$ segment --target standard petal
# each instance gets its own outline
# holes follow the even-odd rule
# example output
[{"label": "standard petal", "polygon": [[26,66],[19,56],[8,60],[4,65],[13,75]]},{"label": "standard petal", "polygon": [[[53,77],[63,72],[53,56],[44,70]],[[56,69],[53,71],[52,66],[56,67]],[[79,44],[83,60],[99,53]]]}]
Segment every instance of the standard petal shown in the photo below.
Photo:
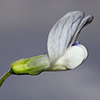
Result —
[{"label": "standard petal", "polygon": [[50,32],[48,37],[48,41],[47,45],[48,53],[51,63],[52,62],[56,61],[58,58],[62,56],[69,44],[73,37],[73,36],[75,33],[77,29],[77,28],[79,25],[84,15],[84,13],[80,11],[72,11],[74,12],[70,12],[68,13],[59,20],[57,22],[53,27]]},{"label": "standard petal", "polygon": [[79,66],[79,65],[83,63],[83,62],[87,57],[88,54],[86,49],[83,45],[79,44],[75,46],[73,46],[67,49],[64,55],[60,58],[52,65],[51,70],[63,70],[61,69],[66,70],[70,69],[68,70],[73,69],[74,69]]}]

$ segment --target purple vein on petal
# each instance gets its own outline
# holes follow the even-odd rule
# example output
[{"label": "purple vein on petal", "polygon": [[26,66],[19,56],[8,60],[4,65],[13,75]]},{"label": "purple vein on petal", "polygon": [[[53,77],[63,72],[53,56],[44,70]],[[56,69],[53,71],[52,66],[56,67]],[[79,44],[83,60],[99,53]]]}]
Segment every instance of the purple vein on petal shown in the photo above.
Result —
[{"label": "purple vein on petal", "polygon": [[58,28],[60,21],[60,20],[56,23],[55,27],[54,32],[55,35],[57,28],[58,30]]},{"label": "purple vein on petal", "polygon": [[[63,51],[65,51],[66,47],[68,40],[67,42],[68,39],[70,30],[72,30],[72,28],[75,22],[76,22],[81,18],[83,17],[81,16],[79,16],[74,22],[73,20],[72,22],[72,23],[68,30],[66,39],[65,44],[65,46],[63,47],[65,47]],[[74,16],[73,15],[73,19],[74,20]],[[71,37],[72,37],[72,36],[71,35]]]},{"label": "purple vein on petal", "polygon": [[60,50],[60,42],[61,44],[60,40],[63,33],[63,30],[70,16],[65,20],[65,21],[63,25],[62,26],[61,31],[59,37],[59,41],[58,46]]}]

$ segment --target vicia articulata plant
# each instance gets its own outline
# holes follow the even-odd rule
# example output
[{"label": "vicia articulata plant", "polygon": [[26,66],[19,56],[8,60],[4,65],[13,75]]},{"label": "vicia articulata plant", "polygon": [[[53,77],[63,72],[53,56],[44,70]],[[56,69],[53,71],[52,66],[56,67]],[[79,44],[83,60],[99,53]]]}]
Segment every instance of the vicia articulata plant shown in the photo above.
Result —
[{"label": "vicia articulata plant", "polygon": [[11,69],[1,77],[0,82],[0,86],[1,86],[5,79],[9,76],[13,74],[20,75],[25,75],[23,74],[32,75],[37,75],[44,71],[64,71],[74,69],[79,66],[79,65],[83,63],[87,57],[88,54],[86,48],[81,44],[77,41],[76,41],[79,34],[82,28],[87,25],[93,20],[93,16],[90,15],[86,17],[84,17],[84,13],[80,11],[72,11],[63,16],[60,20],[58,20],[51,30],[48,37],[47,46],[48,54],[44,54],[34,57],[26,59],[21,59],[12,63],[11,65]]}]

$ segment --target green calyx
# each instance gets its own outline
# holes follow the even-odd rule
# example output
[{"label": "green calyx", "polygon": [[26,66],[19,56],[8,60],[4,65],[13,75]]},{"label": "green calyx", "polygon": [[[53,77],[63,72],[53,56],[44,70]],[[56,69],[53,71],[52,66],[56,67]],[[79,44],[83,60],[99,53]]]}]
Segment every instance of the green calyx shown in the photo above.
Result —
[{"label": "green calyx", "polygon": [[32,75],[37,75],[41,73],[46,65],[45,63],[41,63],[44,59],[43,58],[44,54],[39,56],[38,56],[26,59],[21,59],[12,63],[11,65],[11,69],[13,73],[14,74],[21,75],[25,74]]}]

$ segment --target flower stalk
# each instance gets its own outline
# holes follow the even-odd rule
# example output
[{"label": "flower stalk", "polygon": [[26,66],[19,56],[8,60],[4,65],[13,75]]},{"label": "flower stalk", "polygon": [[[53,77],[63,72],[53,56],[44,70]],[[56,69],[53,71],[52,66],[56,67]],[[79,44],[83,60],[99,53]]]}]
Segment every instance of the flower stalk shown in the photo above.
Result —
[{"label": "flower stalk", "polygon": [[11,70],[7,71],[2,77],[1,75],[0,82],[0,88],[1,86],[7,77],[8,78],[11,74],[12,76],[12,71]]}]

